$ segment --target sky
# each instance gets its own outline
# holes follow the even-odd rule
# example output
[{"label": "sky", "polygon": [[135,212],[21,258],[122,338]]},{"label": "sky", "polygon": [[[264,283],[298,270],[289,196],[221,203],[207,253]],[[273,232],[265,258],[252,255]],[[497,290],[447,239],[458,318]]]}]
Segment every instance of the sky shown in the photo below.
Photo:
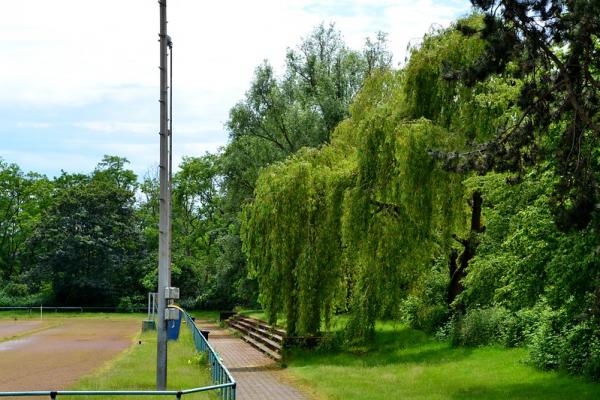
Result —
[{"label": "sky", "polygon": [[[159,42],[159,9],[157,0],[19,0],[4,3],[0,19],[0,156],[5,162],[18,164],[24,171],[35,171],[51,177],[59,175],[60,171],[90,173],[105,154],[127,157],[130,167],[140,178],[157,168],[159,153]],[[168,32],[174,43],[173,159],[176,166],[183,156],[200,156],[207,152],[214,152],[227,143],[228,133],[224,127],[230,108],[242,99],[252,80],[255,68],[264,60],[269,60],[278,73],[283,73],[286,49],[295,47],[320,23],[335,23],[350,48],[361,49],[366,37],[374,37],[378,31],[386,32],[396,66],[405,60],[407,45],[416,43],[433,26],[445,26],[458,17],[469,13],[469,0],[204,0],[168,0]]]}]

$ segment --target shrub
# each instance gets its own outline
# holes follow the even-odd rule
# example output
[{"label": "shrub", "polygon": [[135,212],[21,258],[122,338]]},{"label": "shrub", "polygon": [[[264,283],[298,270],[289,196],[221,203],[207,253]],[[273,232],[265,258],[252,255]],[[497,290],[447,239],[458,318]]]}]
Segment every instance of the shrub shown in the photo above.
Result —
[{"label": "shrub", "polygon": [[431,306],[423,306],[417,310],[416,317],[413,324],[415,328],[420,329],[424,331],[429,333],[434,332],[448,320],[449,311],[447,307],[443,305],[435,305]]},{"label": "shrub", "polygon": [[587,361],[583,369],[583,373],[589,378],[597,382],[600,382],[600,333],[598,331],[595,335],[589,344],[589,356]]},{"label": "shrub", "polygon": [[564,325],[564,316],[562,312],[553,310],[546,308],[540,314],[540,320],[535,331],[532,334],[530,342],[530,361],[539,368],[547,370],[552,369],[557,369],[560,365],[560,355],[565,345],[565,341],[561,331]]},{"label": "shrub", "polygon": [[23,306],[25,307],[30,306],[37,306],[51,302],[51,293],[43,287],[41,291],[31,294],[28,286],[24,284],[12,283],[8,283],[0,292],[0,306],[6,307]]},{"label": "shrub", "polygon": [[[575,318],[567,312],[566,306],[556,309],[552,309],[544,302],[529,310],[522,310],[516,314],[520,320],[520,337],[524,339],[520,342],[529,344],[529,358],[531,363],[544,370],[558,369],[576,375],[584,375],[595,381],[600,381],[600,322],[598,318],[583,314]],[[578,323],[573,321],[579,319]]]},{"label": "shrub", "polygon": [[344,335],[339,332],[332,332],[326,334],[321,337],[317,345],[315,350],[321,352],[325,353],[337,351],[342,347],[344,340]]},{"label": "shrub", "polygon": [[523,309],[513,313],[507,313],[501,328],[501,343],[507,347],[515,347],[525,345],[529,342],[537,324],[539,317],[537,309]]},{"label": "shrub", "polygon": [[442,261],[438,260],[432,269],[423,278],[419,286],[418,295],[408,295],[406,299],[401,303],[400,310],[403,320],[412,327],[430,333],[435,332],[448,321],[449,315],[449,310],[446,302],[446,298],[448,283],[448,278],[447,274],[443,269]]},{"label": "shrub", "polygon": [[27,284],[18,283],[14,282],[10,282],[5,286],[3,291],[7,297],[19,298],[26,297],[31,293]]},{"label": "shrub", "polygon": [[421,298],[413,295],[408,295],[406,299],[402,301],[399,308],[400,312],[401,318],[404,322],[414,328],[414,322],[417,318],[418,309],[423,306],[423,302]]},{"label": "shrub", "polygon": [[591,319],[582,322],[565,331],[564,345],[561,349],[559,360],[560,368],[572,374],[580,375],[581,374],[588,376],[592,380],[600,380],[600,333],[599,320]]},{"label": "shrub", "polygon": [[478,346],[493,343],[502,343],[504,324],[510,314],[504,309],[499,307],[490,307],[488,308],[478,308],[469,310],[461,317],[455,319],[450,333],[450,337],[454,345]]},{"label": "shrub", "polygon": [[117,307],[118,310],[122,312],[132,312],[139,311],[139,309],[144,307],[144,298],[140,294],[136,296],[125,296],[120,298]]}]

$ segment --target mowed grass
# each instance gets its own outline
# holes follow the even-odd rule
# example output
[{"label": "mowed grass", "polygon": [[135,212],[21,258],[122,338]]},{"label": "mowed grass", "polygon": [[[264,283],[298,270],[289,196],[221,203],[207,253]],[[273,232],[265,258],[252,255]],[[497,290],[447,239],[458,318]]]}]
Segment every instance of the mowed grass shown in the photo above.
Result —
[{"label": "mowed grass", "polygon": [[190,311],[189,313],[190,315],[198,320],[203,320],[211,322],[218,323],[219,321],[219,312],[217,311]]},{"label": "mowed grass", "polygon": [[[93,374],[83,378],[70,389],[77,390],[156,390],[156,332],[146,332],[138,336],[130,348],[114,360]],[[167,390],[174,390],[187,389],[211,385],[209,369],[206,360],[195,351],[191,334],[186,324],[182,322],[179,341],[168,341],[168,365]],[[217,399],[216,392],[191,394],[183,396],[183,399]],[[149,396],[102,396],[103,399],[118,399],[122,400],[143,399],[148,400]],[[164,397],[150,396],[154,398],[161,398],[170,399],[170,396]],[[85,398],[96,399],[99,397],[83,396]],[[82,396],[77,396],[72,399],[81,399]]]},{"label": "mowed grass", "polygon": [[509,349],[497,347],[454,348],[423,333],[399,324],[378,323],[375,343],[367,347],[358,347],[342,351],[321,352],[317,351],[296,351],[291,354],[288,363],[288,371],[299,384],[309,389],[318,399],[371,400],[387,400],[398,399],[409,400],[492,399],[496,400],[515,399],[531,400],[600,399],[600,384],[589,383],[581,379],[552,372],[540,371],[526,364],[527,354],[526,349]]}]

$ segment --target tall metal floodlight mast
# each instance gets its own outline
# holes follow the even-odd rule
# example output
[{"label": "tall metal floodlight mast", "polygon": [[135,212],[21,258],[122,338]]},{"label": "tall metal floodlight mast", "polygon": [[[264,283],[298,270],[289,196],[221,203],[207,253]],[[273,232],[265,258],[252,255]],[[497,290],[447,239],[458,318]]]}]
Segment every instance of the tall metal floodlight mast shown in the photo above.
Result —
[{"label": "tall metal floodlight mast", "polygon": [[172,107],[172,96],[168,95],[169,86],[167,60],[169,48],[171,52],[171,90],[172,88],[172,43],[170,38],[167,34],[167,0],[159,0],[160,16],[160,111],[160,172],[159,176],[160,184],[159,239],[158,290],[157,353],[156,385],[158,390],[165,390],[167,382],[167,321],[179,318],[179,311],[173,308],[166,308],[172,300],[179,298],[179,290],[170,286],[171,246],[171,163],[172,129],[169,125],[172,120],[172,108],[168,108],[170,103]]}]

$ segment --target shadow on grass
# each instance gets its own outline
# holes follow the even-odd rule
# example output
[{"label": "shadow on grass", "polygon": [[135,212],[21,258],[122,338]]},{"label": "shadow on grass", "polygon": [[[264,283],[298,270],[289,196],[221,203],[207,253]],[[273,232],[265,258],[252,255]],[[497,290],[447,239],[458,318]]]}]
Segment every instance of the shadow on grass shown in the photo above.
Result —
[{"label": "shadow on grass", "polygon": [[507,399],[516,400],[542,399],[547,400],[588,399],[596,399],[600,398],[600,385],[596,385],[575,379],[571,377],[559,376],[552,379],[546,379],[540,382],[519,384],[501,385],[496,387],[484,386],[475,386],[460,390],[451,395],[450,399],[462,400],[466,399],[475,400],[503,400]]},{"label": "shadow on grass", "polygon": [[401,325],[379,324],[373,343],[366,345],[328,351],[294,350],[290,353],[289,364],[293,372],[304,379],[311,386],[334,398],[342,398],[355,400],[428,399],[456,400],[460,399],[487,400],[521,399],[525,400],[600,399],[600,385],[587,382],[583,379],[553,372],[544,372],[531,368],[522,362],[527,352],[522,349],[506,349],[486,346],[481,348],[453,347],[448,343],[440,342],[422,332]]},{"label": "shadow on grass", "polygon": [[428,337],[425,333],[401,326],[395,328],[377,332],[374,342],[364,346],[354,346],[342,350],[322,351],[294,349],[290,352],[290,360],[296,366],[312,365],[316,362],[321,365],[352,366],[362,365],[367,367],[382,366],[392,364],[440,364],[462,360],[471,354],[472,348],[453,348],[447,343],[440,342]]}]

